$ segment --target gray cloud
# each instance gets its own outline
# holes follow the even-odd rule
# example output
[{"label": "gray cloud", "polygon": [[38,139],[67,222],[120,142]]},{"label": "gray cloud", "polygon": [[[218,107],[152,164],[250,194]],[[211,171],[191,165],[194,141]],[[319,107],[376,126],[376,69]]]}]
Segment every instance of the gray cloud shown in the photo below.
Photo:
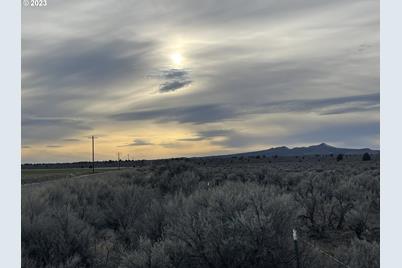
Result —
[{"label": "gray cloud", "polygon": [[[153,43],[144,41],[131,41],[120,39],[114,39],[107,41],[80,39],[73,39],[57,44],[51,48],[47,48],[37,53],[23,57],[22,62],[22,68],[27,75],[25,77],[22,82],[23,88],[30,88],[49,89],[58,91],[66,87],[71,88],[91,86],[96,86],[98,90],[103,88],[116,82],[126,82],[137,73],[142,73],[146,63],[145,59],[147,50],[151,48]],[[35,41],[23,39],[23,47],[36,46]]]},{"label": "gray cloud", "polygon": [[135,139],[132,143],[125,145],[120,146],[120,147],[135,146],[143,146],[154,145],[154,144],[149,142],[145,140],[139,139]]},{"label": "gray cloud", "polygon": [[178,69],[172,68],[174,69],[164,70],[163,69],[162,74],[163,78],[168,79],[187,79],[187,78],[189,75],[189,71],[185,69]]},{"label": "gray cloud", "polygon": [[183,143],[179,142],[171,142],[167,143],[162,143],[157,145],[159,146],[170,149],[175,149],[184,148],[187,146]]},{"label": "gray cloud", "polygon": [[343,114],[360,112],[373,111],[379,111],[380,108],[379,103],[377,104],[375,104],[367,106],[347,107],[343,107],[332,109],[328,109],[322,112],[321,111],[321,115],[332,115]]},{"label": "gray cloud", "polygon": [[[379,93],[374,94],[351,96],[317,99],[305,99],[285,101],[281,101],[251,105],[247,104],[243,104],[236,106],[213,104],[182,107],[161,109],[147,110],[132,112],[116,114],[111,117],[115,120],[122,121],[131,121],[152,120],[160,122],[175,121],[182,123],[186,123],[199,124],[213,122],[220,122],[226,120],[233,120],[241,116],[256,114],[268,114],[298,112],[313,112],[324,115],[329,114],[336,114],[353,112],[374,109],[378,109],[379,101]],[[346,109],[338,106],[346,105],[354,105]]]},{"label": "gray cloud", "polygon": [[190,75],[188,70],[184,69],[171,69],[167,70],[163,70],[161,73],[161,77],[165,79],[165,82],[161,83],[159,88],[159,92],[163,93],[177,90],[185,87],[189,85],[193,82],[190,78]]},{"label": "gray cloud", "polygon": [[[251,145],[259,144],[261,141],[261,139],[265,139],[265,142],[269,140],[267,137],[262,137],[254,135],[252,132],[248,133],[241,132],[231,129],[211,129],[209,130],[200,131],[195,134],[198,140],[189,138],[190,139],[181,139],[176,141],[189,141],[208,140],[212,144],[221,146],[227,148],[240,148],[244,146]],[[219,137],[219,140],[215,139]]]},{"label": "gray cloud", "polygon": [[23,115],[22,120],[22,138],[24,142],[31,143],[41,141],[59,141],[59,140],[79,133],[83,131],[88,131],[92,129],[88,122],[79,119],[63,118],[32,117],[28,117]]},{"label": "gray cloud", "polygon": [[50,148],[60,148],[64,146],[59,145],[48,145],[45,147]]},{"label": "gray cloud", "polygon": [[223,130],[210,130],[200,131],[196,133],[195,137],[191,138],[186,138],[178,139],[175,141],[184,142],[192,142],[206,140],[210,140],[211,138],[220,137],[225,137],[230,135],[234,133],[234,131],[232,130],[225,130],[221,129]]},{"label": "gray cloud", "polygon": [[22,120],[22,125],[25,126],[39,126],[43,127],[50,126],[74,126],[75,128],[86,129],[91,129],[86,123],[81,120],[68,118],[55,118],[27,117],[23,117]]},{"label": "gray cloud", "polygon": [[72,138],[65,138],[67,139],[63,139],[63,141],[70,142],[76,142],[80,141],[80,139]]},{"label": "gray cloud", "polygon": [[176,81],[169,81],[161,84],[159,90],[159,91],[163,93],[165,92],[174,91],[189,85],[193,82],[189,80],[180,81],[174,80]]},{"label": "gray cloud", "polygon": [[151,52],[155,45],[153,41],[143,39],[139,40],[130,40],[118,38],[75,38],[57,39],[51,44],[33,37],[24,37],[23,42],[23,51],[31,51],[22,55],[22,111],[23,117],[31,116],[42,117],[72,117],[87,118],[91,116],[85,110],[90,107],[106,101],[113,101],[113,94],[117,94],[121,90],[136,83],[140,77],[144,77],[150,64],[149,60]]},{"label": "gray cloud", "polygon": [[217,130],[210,130],[202,131],[198,132],[198,135],[205,138],[218,137],[230,135],[234,133],[236,131],[232,130],[228,130],[221,129]]},{"label": "gray cloud", "polygon": [[[257,108],[258,111],[264,111],[270,113],[299,112],[315,112],[323,115],[336,114],[349,113],[359,111],[363,111],[375,109],[379,109],[380,97],[380,93],[374,93],[376,94],[359,95],[340,97],[317,99],[308,99],[290,100],[266,103]],[[351,107],[343,107],[343,105],[354,105]]]},{"label": "gray cloud", "polygon": [[206,139],[203,137],[195,137],[193,138],[188,138],[176,139],[176,141],[183,142],[188,142],[201,141]]},{"label": "gray cloud", "polygon": [[210,104],[208,105],[203,105],[183,107],[160,109],[150,110],[146,110],[134,112],[123,113],[112,115],[112,119],[120,121],[154,120],[161,122],[172,121],[176,121],[182,123],[187,123],[200,124],[204,123],[221,121],[227,119],[233,118],[237,112],[231,108],[219,105]]}]

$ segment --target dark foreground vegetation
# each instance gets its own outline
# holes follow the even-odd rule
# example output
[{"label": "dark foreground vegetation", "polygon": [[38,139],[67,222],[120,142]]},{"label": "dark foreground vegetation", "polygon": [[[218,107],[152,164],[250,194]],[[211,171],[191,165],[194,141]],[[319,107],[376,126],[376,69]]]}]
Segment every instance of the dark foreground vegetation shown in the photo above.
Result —
[{"label": "dark foreground vegetation", "polygon": [[313,156],[304,157],[209,160],[171,160],[145,163],[141,166],[118,172],[99,175],[87,179],[63,180],[23,189],[22,212],[22,267],[33,267],[297,267],[291,229],[296,228],[299,234],[299,252],[302,267],[345,267],[362,268],[379,267],[379,238],[380,180],[378,155],[364,162],[361,156],[346,156],[337,161],[336,156],[330,157]]}]

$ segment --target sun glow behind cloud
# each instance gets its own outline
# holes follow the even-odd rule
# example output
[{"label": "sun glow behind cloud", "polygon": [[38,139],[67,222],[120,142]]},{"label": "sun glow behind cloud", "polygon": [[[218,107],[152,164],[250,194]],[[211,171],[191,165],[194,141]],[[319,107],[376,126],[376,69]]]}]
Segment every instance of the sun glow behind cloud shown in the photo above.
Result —
[{"label": "sun glow behind cloud", "polygon": [[170,58],[172,62],[173,66],[177,67],[181,67],[183,62],[183,57],[179,52],[175,52],[171,54],[170,53]]}]

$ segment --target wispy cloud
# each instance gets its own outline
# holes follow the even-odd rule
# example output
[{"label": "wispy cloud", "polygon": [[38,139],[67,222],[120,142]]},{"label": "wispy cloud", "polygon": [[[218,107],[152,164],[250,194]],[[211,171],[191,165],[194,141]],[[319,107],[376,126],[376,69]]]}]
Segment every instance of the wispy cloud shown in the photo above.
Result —
[{"label": "wispy cloud", "polygon": [[60,117],[31,117],[23,114],[22,121],[22,139],[26,142],[31,144],[39,141],[52,142],[58,142],[66,137],[70,137],[79,133],[91,130],[92,128],[89,123],[83,120],[77,119],[68,118]]},{"label": "wispy cloud", "polygon": [[154,145],[154,144],[145,140],[139,139],[135,139],[133,142],[128,144],[119,146],[119,147],[136,146],[143,146]]},{"label": "wispy cloud", "polygon": [[64,146],[59,145],[48,145],[45,147],[50,148],[60,148]]},{"label": "wispy cloud", "polygon": [[229,107],[219,105],[211,104],[206,105],[188,106],[174,108],[170,108],[149,110],[144,110],[140,111],[123,113],[112,115],[112,119],[121,121],[152,120],[161,122],[172,121],[176,121],[182,123],[189,123],[200,124],[204,123],[220,121],[231,118],[235,117],[237,112],[233,109]]},{"label": "wispy cloud", "polygon": [[[237,106],[214,104],[161,109],[147,110],[123,113],[112,115],[113,119],[121,121],[132,121],[151,120],[160,122],[173,121],[184,123],[188,123],[199,124],[211,122],[220,122],[226,120],[233,120],[242,116],[256,114],[272,114],[281,113],[304,112],[311,112],[323,115],[334,114],[349,113],[367,110],[378,109],[379,101],[379,94],[360,95],[330,98],[316,99],[305,99],[270,102],[251,105],[242,103]],[[344,105],[354,105],[351,107],[345,108]]]},{"label": "wispy cloud", "polygon": [[176,139],[176,141],[183,142],[189,142],[200,141],[205,140],[205,137],[194,137],[192,138],[186,138]]},{"label": "wispy cloud", "polygon": [[70,142],[76,142],[80,141],[80,139],[72,138],[65,138],[67,139],[63,139],[63,141]]},{"label": "wispy cloud", "polygon": [[[142,74],[147,63],[145,62],[146,53],[153,44],[148,41],[130,41],[122,39],[111,39],[107,42],[100,39],[89,41],[86,39],[77,39],[69,39],[59,43],[47,49],[47,53],[37,53],[29,55],[23,57],[22,67],[26,75],[22,82],[24,87],[44,91],[53,90],[62,91],[63,88],[70,88],[93,86],[97,87],[98,92],[103,89],[106,90],[108,86],[118,83],[129,81],[132,76],[136,74]],[[38,40],[31,40],[23,39],[23,48],[31,46],[39,45]]]}]

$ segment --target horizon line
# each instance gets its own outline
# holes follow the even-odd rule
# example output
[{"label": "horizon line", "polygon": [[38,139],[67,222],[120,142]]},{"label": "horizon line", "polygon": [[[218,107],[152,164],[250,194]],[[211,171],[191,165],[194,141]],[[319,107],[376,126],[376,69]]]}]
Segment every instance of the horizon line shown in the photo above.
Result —
[{"label": "horizon line", "polygon": [[[380,152],[380,148],[376,149],[373,149],[369,147],[339,147],[333,146],[325,142],[321,142],[321,143],[309,145],[288,147],[283,145],[279,146],[271,147],[266,149],[247,151],[238,152],[234,153],[220,154],[200,155],[194,156],[180,156],[165,158],[152,158],[131,160],[125,159],[127,160],[119,160],[125,162],[128,161],[148,161],[163,160],[176,159],[185,158],[183,159],[198,158],[216,157],[225,156],[233,156],[250,153],[255,153],[269,150],[277,148],[286,148],[290,150],[298,148],[306,148],[315,146],[324,145],[338,149],[357,150],[367,150],[376,151]],[[21,163],[21,165],[28,165],[49,164],[70,164],[84,162],[84,163],[88,162],[92,162],[92,160],[76,160],[78,161],[54,162],[31,162]],[[108,159],[106,160],[97,160],[94,162],[109,162],[107,161],[117,162],[118,160]],[[283,156],[286,157],[293,157],[291,156]],[[327,155],[326,153],[321,155]]]}]

